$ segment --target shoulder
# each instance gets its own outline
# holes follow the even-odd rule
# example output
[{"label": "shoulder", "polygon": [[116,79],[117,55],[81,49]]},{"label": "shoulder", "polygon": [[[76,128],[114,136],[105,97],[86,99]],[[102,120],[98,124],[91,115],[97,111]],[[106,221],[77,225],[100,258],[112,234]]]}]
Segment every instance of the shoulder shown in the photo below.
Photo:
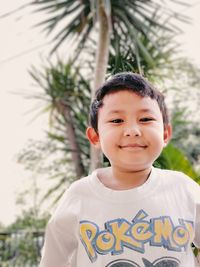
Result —
[{"label": "shoulder", "polygon": [[59,201],[58,202],[54,211],[53,210],[51,221],[57,224],[59,224],[65,221],[69,221],[74,223],[74,221],[76,217],[81,211],[81,203],[84,198],[84,195],[89,195],[88,188],[88,182],[90,175],[89,176],[81,178],[81,179],[74,182],[66,190]]},{"label": "shoulder", "polygon": [[88,192],[89,188],[89,182],[91,178],[92,174],[90,175],[89,175],[73,182],[67,190],[69,195],[72,196],[79,196],[87,192]]},{"label": "shoulder", "polygon": [[154,168],[158,176],[164,178],[166,182],[168,181],[172,181],[174,183],[179,183],[188,184],[188,183],[192,185],[192,184],[198,186],[199,186],[193,179],[182,172],[173,170],[169,170],[165,169]]},{"label": "shoulder", "polygon": [[200,201],[200,185],[196,183],[193,179],[182,172],[178,171],[161,169],[155,168],[155,172],[157,173],[158,178],[162,180],[163,187],[164,186],[170,186],[171,189],[175,188],[176,189],[180,192],[181,191],[189,194],[191,197]]},{"label": "shoulder", "polygon": [[79,200],[82,196],[83,195],[87,193],[88,195],[89,185],[88,187],[90,178],[91,175],[88,175],[88,176],[81,178],[80,179],[73,182],[66,190],[61,198],[59,202],[59,205],[64,202],[70,202],[75,199],[79,198]]}]

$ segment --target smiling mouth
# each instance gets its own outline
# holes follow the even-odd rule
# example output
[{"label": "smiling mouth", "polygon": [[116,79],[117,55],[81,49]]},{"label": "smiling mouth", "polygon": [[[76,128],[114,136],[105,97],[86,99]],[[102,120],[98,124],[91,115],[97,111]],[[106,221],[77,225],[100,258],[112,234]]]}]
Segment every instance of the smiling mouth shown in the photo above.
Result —
[{"label": "smiling mouth", "polygon": [[144,149],[148,147],[146,145],[134,144],[126,144],[128,145],[124,145],[120,146],[122,145],[118,146],[122,149],[127,149],[125,148],[132,149]]}]

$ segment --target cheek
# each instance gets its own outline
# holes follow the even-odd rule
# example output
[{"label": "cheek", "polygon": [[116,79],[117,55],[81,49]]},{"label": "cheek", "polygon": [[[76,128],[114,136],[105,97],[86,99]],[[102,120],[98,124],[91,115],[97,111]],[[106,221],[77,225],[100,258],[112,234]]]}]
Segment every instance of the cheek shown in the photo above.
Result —
[{"label": "cheek", "polygon": [[99,132],[99,136],[100,136],[102,141],[107,140],[108,140],[108,139],[112,141],[113,140],[114,142],[114,137],[113,139],[114,135],[116,137],[118,134],[116,130],[117,129],[111,129],[107,127],[107,128],[105,127],[104,129]]},{"label": "cheek", "polygon": [[100,144],[101,148],[106,156],[107,152],[109,154],[117,145],[119,139],[117,134],[115,133],[117,132],[109,129],[106,129],[100,133]]},{"label": "cheek", "polygon": [[101,148],[103,149],[106,144],[108,141],[107,140],[109,139],[109,135],[107,131],[105,130],[106,131],[99,130],[99,140]]},{"label": "cheek", "polygon": [[157,128],[153,128],[149,130],[147,134],[149,140],[151,143],[151,141],[159,144],[163,144],[164,142],[164,133],[163,129]]}]

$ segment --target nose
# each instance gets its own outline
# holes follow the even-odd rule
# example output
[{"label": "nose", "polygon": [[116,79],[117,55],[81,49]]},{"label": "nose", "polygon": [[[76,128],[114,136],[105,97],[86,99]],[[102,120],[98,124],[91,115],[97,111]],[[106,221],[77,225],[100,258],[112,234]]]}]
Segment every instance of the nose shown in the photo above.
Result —
[{"label": "nose", "polygon": [[141,136],[141,132],[139,126],[137,125],[130,125],[132,126],[127,126],[129,127],[125,128],[124,132],[124,136]]}]

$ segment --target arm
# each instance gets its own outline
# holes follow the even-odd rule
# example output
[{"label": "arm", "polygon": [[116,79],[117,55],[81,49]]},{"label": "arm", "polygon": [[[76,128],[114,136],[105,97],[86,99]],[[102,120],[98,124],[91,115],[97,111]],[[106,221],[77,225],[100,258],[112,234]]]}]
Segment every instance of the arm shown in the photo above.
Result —
[{"label": "arm", "polygon": [[194,195],[195,195],[197,200],[196,207],[196,212],[195,229],[195,234],[194,243],[195,245],[198,249],[198,253],[196,258],[197,260],[197,264],[196,266],[200,267],[200,188],[198,184],[197,189],[198,190],[194,190]]},{"label": "arm", "polygon": [[54,214],[48,223],[46,228],[44,245],[42,251],[42,258],[39,267],[69,267],[71,257],[76,248],[76,217],[74,213],[75,208],[73,203],[77,203],[73,201],[71,195],[70,197],[67,191],[63,196]]},{"label": "arm", "polygon": [[71,242],[71,238],[67,230],[67,228],[65,233],[62,232],[62,227],[61,229],[57,223],[56,223],[54,219],[52,219],[48,224],[46,229],[44,246],[42,250],[42,258],[39,267],[68,267],[69,261],[73,248],[73,246]]}]

